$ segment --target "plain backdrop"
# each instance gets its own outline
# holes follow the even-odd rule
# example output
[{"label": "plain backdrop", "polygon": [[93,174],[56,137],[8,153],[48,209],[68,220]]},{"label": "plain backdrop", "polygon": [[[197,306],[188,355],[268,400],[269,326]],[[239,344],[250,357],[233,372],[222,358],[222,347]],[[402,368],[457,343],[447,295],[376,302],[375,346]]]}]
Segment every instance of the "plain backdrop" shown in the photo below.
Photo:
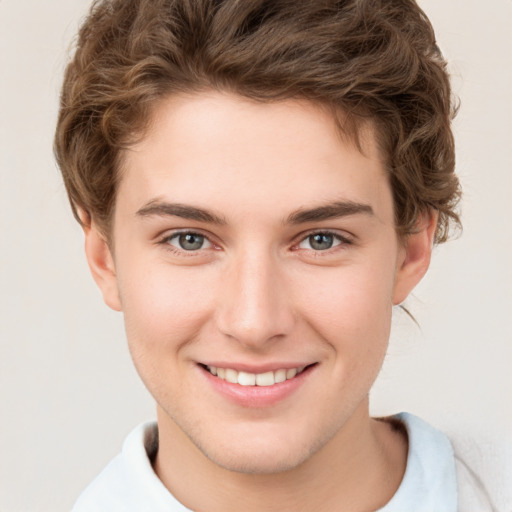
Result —
[{"label": "plain backdrop", "polygon": [[[88,6],[89,0],[0,0],[0,493],[0,511],[56,512],[69,510],[79,492],[119,450],[126,434],[141,421],[154,418],[154,407],[132,366],[125,343],[122,316],[106,308],[88,272],[83,251],[83,235],[72,217],[51,149],[61,78],[71,41]],[[458,151],[457,167],[465,192],[462,210],[465,229],[461,237],[435,250],[431,270],[408,304],[422,328],[418,329],[404,314],[396,313],[390,351],[372,395],[373,414],[384,415],[406,410],[417,414],[439,427],[502,440],[512,431],[512,199],[512,30],[512,2],[508,0],[424,0],[420,2],[432,21],[442,50],[451,63],[455,91],[463,103],[454,127]]]}]

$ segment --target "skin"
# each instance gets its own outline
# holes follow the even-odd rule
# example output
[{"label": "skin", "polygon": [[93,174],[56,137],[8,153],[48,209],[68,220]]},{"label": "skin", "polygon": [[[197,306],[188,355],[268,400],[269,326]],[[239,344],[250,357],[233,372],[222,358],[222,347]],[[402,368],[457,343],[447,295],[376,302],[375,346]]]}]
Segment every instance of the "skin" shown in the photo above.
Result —
[{"label": "skin", "polygon": [[[436,215],[419,218],[417,232],[400,241],[395,235],[392,193],[370,128],[365,132],[362,153],[340,136],[329,113],[306,101],[291,100],[268,104],[256,103],[228,94],[210,93],[168,98],[158,106],[145,138],[125,153],[109,245],[93,222],[85,229],[87,255],[91,270],[109,307],[123,312],[130,350],[139,374],[157,403],[160,443],[154,469],[162,481],[180,501],[193,510],[376,510],[394,495],[406,469],[407,439],[387,423],[369,418],[368,393],[381,367],[388,344],[392,307],[402,302],[428,269]],[[266,407],[243,407],[215,391],[199,365],[221,360],[226,366],[294,363],[315,364],[300,387],[285,399]],[[300,212],[343,202],[345,214],[318,220],[306,219]],[[186,251],[175,234],[184,230],[196,234],[200,249]],[[168,206],[177,204],[209,211],[211,217],[191,218],[189,210]],[[328,249],[313,247],[311,233],[327,233]]]}]

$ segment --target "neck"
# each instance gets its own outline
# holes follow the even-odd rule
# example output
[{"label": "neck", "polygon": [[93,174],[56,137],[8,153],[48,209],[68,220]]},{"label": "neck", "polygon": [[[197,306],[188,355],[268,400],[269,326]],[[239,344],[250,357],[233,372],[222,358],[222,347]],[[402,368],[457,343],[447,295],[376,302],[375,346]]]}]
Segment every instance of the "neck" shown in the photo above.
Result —
[{"label": "neck", "polygon": [[367,399],[328,443],[302,464],[290,470],[275,474],[248,474],[233,472],[219,466],[204,456],[176,424],[159,407],[158,412],[159,448],[154,467],[158,476],[175,497],[191,510],[201,510],[229,512],[242,509],[247,512],[258,511],[334,510],[338,512],[360,510],[375,510],[385,505],[397,490],[405,472],[407,453],[407,442],[405,437],[388,422],[372,420],[369,416]]},{"label": "neck", "polygon": [[274,474],[247,474],[230,471],[219,466],[204,456],[183,432],[162,410],[158,409],[159,447],[155,463],[155,471],[164,484],[180,502],[192,510],[201,510],[229,512],[242,509],[248,512],[261,510],[281,512],[301,510],[334,510],[338,511],[375,510],[386,504],[397,490],[404,475],[407,456],[407,442],[404,436],[389,423],[370,419],[367,399],[331,440],[305,462],[292,470]]}]

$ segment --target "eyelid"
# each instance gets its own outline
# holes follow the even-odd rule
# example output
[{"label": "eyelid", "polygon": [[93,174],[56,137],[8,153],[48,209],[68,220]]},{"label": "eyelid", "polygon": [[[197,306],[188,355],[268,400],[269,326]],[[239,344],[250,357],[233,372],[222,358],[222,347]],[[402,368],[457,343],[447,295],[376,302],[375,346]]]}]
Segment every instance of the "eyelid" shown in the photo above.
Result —
[{"label": "eyelid", "polygon": [[[157,238],[157,244],[162,245],[168,250],[175,253],[179,253],[188,256],[197,256],[207,250],[216,249],[220,249],[220,244],[214,241],[212,235],[205,233],[202,229],[184,228],[177,228],[166,232]],[[312,249],[302,249],[302,250],[311,252],[317,255],[328,254],[337,249],[354,243],[354,237],[346,232],[343,234],[335,230],[329,229],[312,229],[301,233],[295,237],[296,242],[293,243],[292,250],[300,250],[299,244],[309,237],[316,234],[325,234],[330,235],[337,239],[339,243],[332,247],[323,251]],[[205,238],[211,246],[203,248],[193,251],[188,251],[170,244],[168,241],[180,234],[196,234]]]},{"label": "eyelid", "polygon": [[[184,250],[186,252],[198,252],[201,250],[208,249],[213,246],[212,242],[205,236],[199,233],[188,233],[176,233],[167,238],[167,242],[174,247],[180,250]],[[202,240],[203,246],[198,249],[190,250],[184,249],[178,245],[174,245],[172,242],[179,240],[182,235],[193,235],[198,237]]]},{"label": "eyelid", "polygon": [[213,235],[207,232],[200,228],[172,228],[164,231],[156,237],[158,241],[168,240],[173,237],[177,235],[184,234],[194,234],[202,236],[210,241],[212,244],[217,245],[213,240]]},{"label": "eyelid", "polygon": [[338,248],[348,245],[352,245],[354,242],[353,237],[347,234],[343,234],[335,230],[329,229],[313,229],[301,234],[297,237],[297,241],[294,245],[292,249],[297,250],[301,249],[299,245],[310,237],[316,234],[324,234],[332,236],[337,239],[339,243],[328,249],[323,250],[307,249],[303,249],[304,250],[313,252],[318,254],[325,253],[329,253]]},{"label": "eyelid", "polygon": [[[219,244],[212,240],[213,237],[200,229],[184,228],[178,228],[166,232],[157,238],[157,244],[164,246],[165,249],[177,254],[188,256],[197,256],[204,253],[204,251],[219,248]],[[170,240],[182,234],[194,234],[202,237],[211,245],[200,249],[187,251],[171,244]]]}]

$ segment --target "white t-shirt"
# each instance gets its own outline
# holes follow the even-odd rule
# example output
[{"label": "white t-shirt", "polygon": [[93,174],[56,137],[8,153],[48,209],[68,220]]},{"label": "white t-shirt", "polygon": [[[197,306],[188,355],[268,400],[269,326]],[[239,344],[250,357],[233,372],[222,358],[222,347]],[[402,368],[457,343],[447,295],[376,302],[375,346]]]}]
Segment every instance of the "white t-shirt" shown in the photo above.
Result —
[{"label": "white t-shirt", "polygon": [[[408,434],[409,444],[406,471],[403,479],[395,495],[379,512],[495,512],[490,499],[475,473],[455,453],[447,436],[417,417],[407,413],[402,413],[392,418],[403,423]],[[158,438],[156,423],[146,423],[136,428],[125,440],[121,453],[113,459],[80,496],[71,512],[138,512],[142,511],[161,512],[191,512],[173,497],[154,472],[150,460],[157,450]]]}]

